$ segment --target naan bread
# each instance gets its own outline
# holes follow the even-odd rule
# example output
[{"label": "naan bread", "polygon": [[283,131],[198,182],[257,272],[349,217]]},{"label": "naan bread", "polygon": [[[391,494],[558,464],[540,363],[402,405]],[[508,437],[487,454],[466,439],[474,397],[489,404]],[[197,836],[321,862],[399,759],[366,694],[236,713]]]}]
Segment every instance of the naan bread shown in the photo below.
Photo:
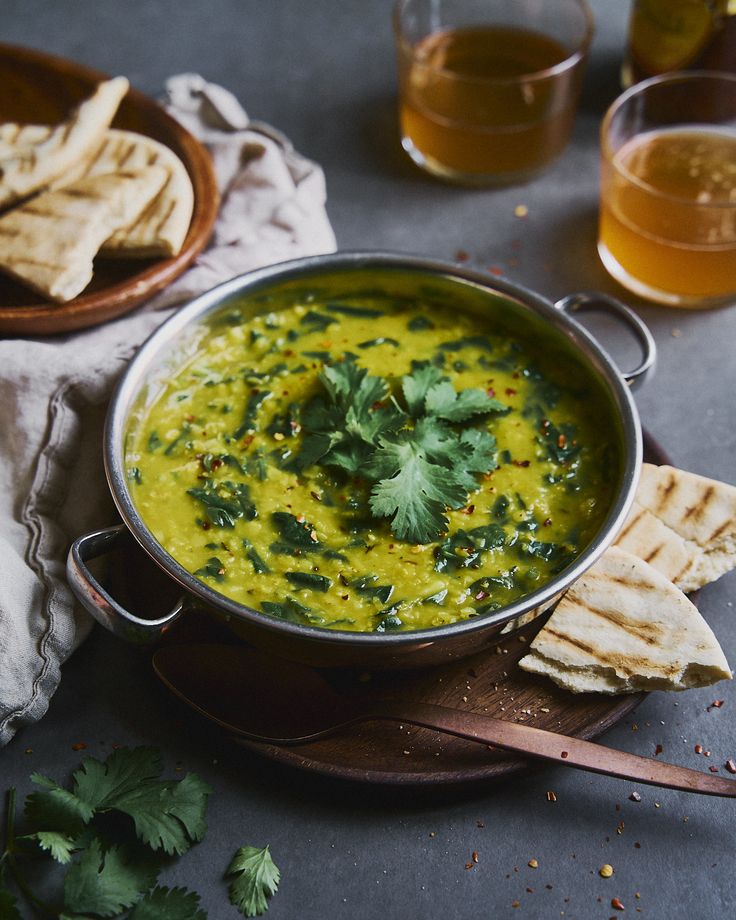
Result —
[{"label": "naan bread", "polygon": [[56,301],[67,302],[82,292],[92,278],[93,260],[103,242],[120,227],[129,226],[162,188],[168,174],[162,166],[152,166],[136,171],[87,177],[61,189],[46,191],[0,217],[0,268]]},{"label": "naan bread", "polygon": [[617,547],[612,547],[569,589],[530,646],[530,653],[520,661],[520,666],[529,672],[546,675],[559,685],[574,692],[624,693],[645,690],[681,690],[708,685],[732,676],[726,660],[715,637],[695,606],[663,575],[641,559]]},{"label": "naan bread", "polygon": [[644,463],[633,509],[616,541],[617,545],[648,562],[684,591],[692,591],[715,580],[736,566],[736,487],[668,466],[656,466]]},{"label": "naan bread", "polygon": [[[128,171],[151,165],[163,166],[169,175],[162,189],[130,227],[118,230],[102,247],[104,254],[131,257],[172,257],[180,252],[190,225],[194,201],[193,187],[184,164],[170,148],[149,137],[134,132],[116,129],[107,129],[102,142],[91,155],[82,159],[52,183],[51,187],[58,188],[72,183],[85,176],[115,172],[121,169]],[[0,124],[0,159],[7,156],[17,156],[24,151],[45,141],[54,129],[49,125]]]},{"label": "naan bread", "polygon": [[[126,77],[117,77],[99,84],[93,95],[79,105],[69,118],[61,124],[53,128],[49,134],[38,142],[25,146],[22,137],[15,139],[16,152],[0,160],[0,209],[23,199],[43,188],[96,151],[100,144],[129,86]],[[27,132],[27,137],[32,137],[32,132]]]},{"label": "naan bread", "polygon": [[175,256],[180,252],[190,224],[194,200],[192,184],[183,162],[166,146],[150,138],[131,132],[111,129],[107,131],[102,146],[85,166],[84,175],[94,176],[123,169],[128,170],[154,165],[163,167],[168,174],[162,189],[132,224],[117,231],[103,245],[104,254],[137,257],[160,256]]},{"label": "naan bread", "polygon": [[0,161],[30,153],[30,149],[47,140],[54,130],[54,126],[49,125],[21,124],[13,122],[0,123]]}]

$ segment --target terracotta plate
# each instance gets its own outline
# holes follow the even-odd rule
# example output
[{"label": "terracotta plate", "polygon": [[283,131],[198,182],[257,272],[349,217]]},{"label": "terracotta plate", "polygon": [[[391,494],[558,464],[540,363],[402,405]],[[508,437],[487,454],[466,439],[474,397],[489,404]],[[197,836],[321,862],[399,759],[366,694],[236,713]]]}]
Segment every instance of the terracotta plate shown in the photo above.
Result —
[{"label": "terracotta plate", "polygon": [[[208,242],[215,220],[219,202],[214,173],[209,155],[205,148],[154,101],[131,88],[123,100],[113,123],[114,127],[129,129],[156,139],[171,148],[185,164],[194,188],[194,212],[181,254],[171,259],[96,259],[93,281],[83,293],[67,304],[59,305],[39,301],[39,295],[9,277],[0,274],[0,334],[44,335],[71,331],[95,325],[130,311],[178,277]],[[95,85],[108,76],[73,62],[37,51],[0,43],[0,121],[53,124],[62,121],[76,104],[91,93]]]}]

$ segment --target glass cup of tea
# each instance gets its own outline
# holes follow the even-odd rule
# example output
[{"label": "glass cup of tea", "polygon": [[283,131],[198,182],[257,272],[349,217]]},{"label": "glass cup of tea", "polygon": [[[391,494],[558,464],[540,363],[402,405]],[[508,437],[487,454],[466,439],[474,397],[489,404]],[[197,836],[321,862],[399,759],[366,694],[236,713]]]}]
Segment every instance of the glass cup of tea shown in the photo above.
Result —
[{"label": "glass cup of tea", "polygon": [[442,179],[475,185],[506,184],[524,181],[552,162],[565,148],[571,132],[581,86],[584,67],[593,32],[593,17],[586,0],[398,0],[394,10],[394,29],[398,59],[399,105],[402,146],[417,165]]},{"label": "glass cup of tea", "polygon": [[736,301],[736,74],[712,71],[696,71],[658,76],[634,85],[615,101],[606,114],[601,127],[601,174],[598,252],[608,272],[627,289],[647,299],[675,307],[709,307]]}]

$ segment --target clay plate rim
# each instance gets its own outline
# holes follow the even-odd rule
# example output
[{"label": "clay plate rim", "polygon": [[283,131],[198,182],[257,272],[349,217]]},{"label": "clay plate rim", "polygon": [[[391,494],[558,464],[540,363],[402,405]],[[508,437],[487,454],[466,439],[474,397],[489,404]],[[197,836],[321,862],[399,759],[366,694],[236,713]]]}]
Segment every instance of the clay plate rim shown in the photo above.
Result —
[{"label": "clay plate rim", "polygon": [[[24,302],[25,288],[9,277],[0,275],[0,335],[45,335],[62,333],[87,328],[128,313],[180,276],[207,244],[212,232],[219,205],[219,195],[210,155],[203,145],[151,98],[131,87],[113,121],[113,127],[126,128],[150,136],[168,146],[181,158],[191,178],[194,191],[194,205],[191,223],[181,252],[174,258],[152,260],[106,260],[98,275],[98,287],[94,280],[86,292],[66,304],[37,303],[33,294]],[[70,60],[28,48],[0,43],[0,121],[52,122],[61,120],[71,107],[91,92],[93,87],[108,75]]]}]

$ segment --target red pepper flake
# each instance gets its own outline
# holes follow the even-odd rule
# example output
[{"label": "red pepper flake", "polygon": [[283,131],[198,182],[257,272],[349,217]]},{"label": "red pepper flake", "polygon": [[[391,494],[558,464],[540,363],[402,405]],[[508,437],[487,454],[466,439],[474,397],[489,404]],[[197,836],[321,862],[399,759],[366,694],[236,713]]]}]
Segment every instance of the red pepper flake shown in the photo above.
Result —
[{"label": "red pepper flake", "polygon": [[526,468],[530,466],[530,461],[528,460],[513,460],[512,462],[515,466],[519,467]]},{"label": "red pepper flake", "polygon": [[474,600],[481,601],[490,596],[489,593],[483,590],[479,590],[474,597]]},{"label": "red pepper flake", "polygon": [[611,907],[615,909],[620,911],[624,911],[625,907],[619,898],[611,898]]},{"label": "red pepper flake", "polygon": [[470,504],[466,508],[462,509],[462,513],[467,515],[471,515],[473,514],[475,510],[475,506],[474,504]]},{"label": "red pepper flake", "polygon": [[546,796],[547,800],[550,802],[555,802],[557,801],[557,797],[555,792],[553,791],[547,791]]},{"label": "red pepper flake", "polygon": [[641,844],[639,842],[635,842],[634,845],[635,848],[639,849],[641,848]]},{"label": "red pepper flake", "polygon": [[549,518],[548,518],[543,522],[543,526],[548,527],[552,525],[552,520]]},{"label": "red pepper flake", "polygon": [[713,765],[712,764],[709,768],[710,772],[715,773],[719,772],[719,768],[717,766]]},{"label": "red pepper flake", "polygon": [[253,442],[256,436],[251,434],[252,435],[248,435],[242,440],[241,445],[244,448],[248,448]]},{"label": "red pepper flake", "polygon": [[508,396],[512,396],[517,394],[517,390],[514,389],[514,388],[508,387],[505,390],[505,395]]},{"label": "red pepper flake", "polygon": [[517,908],[520,906],[520,902],[517,900],[516,900],[511,903],[512,908]]},{"label": "red pepper flake", "polygon": [[655,757],[663,752],[663,747],[661,744],[657,744],[655,748],[655,753],[654,751]]},{"label": "red pepper flake", "polygon": [[502,268],[498,266],[490,266],[488,269],[489,273],[495,276],[502,276],[504,273]]},{"label": "red pepper flake", "polygon": [[78,742],[71,745],[71,749],[74,751],[79,751],[87,749],[87,744],[84,742]]},{"label": "red pepper flake", "polygon": [[558,448],[564,448],[567,443],[566,435],[560,433],[557,439],[557,444]]},{"label": "red pepper flake", "polygon": [[694,751],[696,754],[700,754],[703,752],[703,748],[701,744],[696,744],[694,747]]},{"label": "red pepper flake", "polygon": [[473,863],[478,864],[479,860],[478,852],[473,850],[472,855],[472,859]]},{"label": "red pepper flake", "polygon": [[472,869],[473,867],[473,863],[471,862],[469,862],[465,864],[465,869],[468,870]]},{"label": "red pepper flake", "polygon": [[728,759],[724,765],[727,771],[732,774],[736,774],[736,761],[733,759]]},{"label": "red pepper flake", "polygon": [[641,802],[641,796],[638,792],[634,791],[629,797],[630,800],[634,802]]},{"label": "red pepper flake", "polygon": [[493,397],[495,397],[495,390],[493,387],[489,386],[486,391],[487,395],[492,398]]},{"label": "red pepper flake", "polygon": [[721,699],[722,700],[714,700],[706,709],[707,712],[709,712],[714,708],[718,709],[722,707],[725,701]]},{"label": "red pepper flake", "polygon": [[624,822],[622,819],[617,826],[616,831],[617,834],[620,835],[623,833],[624,829]]},{"label": "red pepper flake", "polygon": [[562,751],[560,756],[561,756],[562,759],[566,759],[569,756],[567,751]]},{"label": "red pepper flake", "polygon": [[464,250],[461,249],[456,251],[455,256],[455,260],[459,262],[464,262],[469,260],[469,254]]}]

